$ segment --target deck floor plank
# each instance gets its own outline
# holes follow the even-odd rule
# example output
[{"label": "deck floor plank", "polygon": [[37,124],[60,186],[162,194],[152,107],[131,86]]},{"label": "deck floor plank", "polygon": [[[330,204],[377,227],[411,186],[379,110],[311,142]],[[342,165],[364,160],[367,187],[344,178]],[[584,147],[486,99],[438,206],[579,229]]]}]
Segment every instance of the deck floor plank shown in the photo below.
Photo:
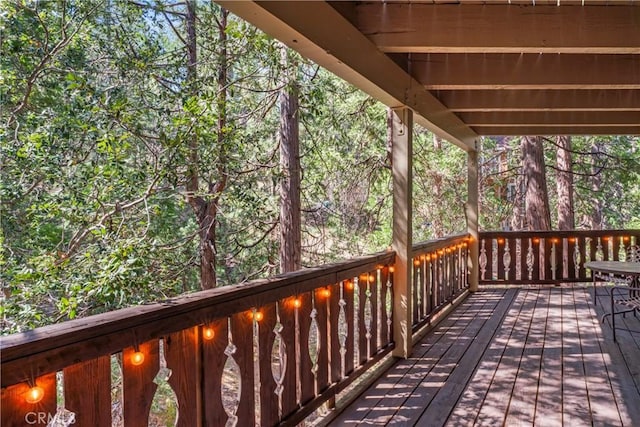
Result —
[{"label": "deck floor plank", "polygon": [[[640,419],[640,335],[618,330],[618,343],[613,343],[609,320],[599,321],[607,302],[606,292],[598,297],[598,305],[594,307],[592,287],[580,285],[565,285],[561,287],[537,287],[502,289],[485,289],[472,295],[417,344],[410,359],[400,360],[333,421],[331,425],[410,425],[438,426],[522,425],[526,426],[633,425]],[[640,319],[629,315],[619,321],[629,328],[640,329]]]},{"label": "deck floor plank", "polygon": [[563,416],[563,424],[571,426],[583,426],[592,425],[585,373],[582,357],[582,351],[577,319],[572,290],[561,289],[561,294],[563,311],[562,322],[562,358],[563,364],[562,374]]},{"label": "deck floor plank", "polygon": [[469,383],[465,392],[461,396],[450,417],[447,423],[448,426],[453,427],[465,425],[473,425],[484,402],[496,372],[502,356],[508,343],[511,332],[518,319],[518,314],[524,302],[525,293],[513,293],[509,295],[513,301],[510,311],[506,313],[502,326],[497,332],[496,335],[483,355],[475,373],[474,381]]},{"label": "deck floor plank", "polygon": [[551,427],[562,426],[562,348],[561,344],[562,336],[562,301],[551,297],[551,292],[540,295],[547,300],[548,311],[547,312],[545,333],[540,368],[540,377],[535,408],[534,424]]},{"label": "deck floor plank", "polygon": [[505,425],[530,425],[534,423],[536,402],[538,392],[541,368],[541,360],[543,351],[546,326],[546,318],[548,314],[548,294],[536,295],[529,319],[528,331],[518,370],[514,387],[506,417]]},{"label": "deck floor plank", "polygon": [[610,403],[616,400],[608,373],[609,369],[602,351],[605,345],[602,335],[594,321],[598,322],[597,317],[590,304],[590,299],[584,291],[579,293],[576,289],[574,296],[577,318],[582,319],[591,319],[591,323],[587,321],[580,322],[579,329],[586,382],[593,425],[620,425],[624,424],[617,406]]},{"label": "deck floor plank", "polygon": [[499,328],[510,308],[512,303],[513,293],[509,293],[504,295],[499,302],[492,307],[492,313],[481,316],[483,321],[476,320],[475,323],[481,324],[479,332],[473,337],[467,337],[466,342],[460,348],[466,347],[457,362],[456,366],[452,366],[447,378],[436,394],[428,407],[424,410],[419,419],[411,417],[407,420],[417,425],[432,426],[445,424],[452,410],[450,401],[458,400],[477,368],[493,337]]},{"label": "deck floor plank", "polygon": [[455,312],[442,321],[437,330],[427,336],[414,346],[411,357],[405,360],[400,360],[384,374],[384,379],[379,381],[361,396],[359,405],[352,405],[335,420],[333,424],[344,426],[366,424],[384,425],[393,417],[396,412],[411,395],[413,390],[440,361],[442,357],[450,348],[458,337],[471,322],[480,306],[475,305],[470,301],[465,301]]}]

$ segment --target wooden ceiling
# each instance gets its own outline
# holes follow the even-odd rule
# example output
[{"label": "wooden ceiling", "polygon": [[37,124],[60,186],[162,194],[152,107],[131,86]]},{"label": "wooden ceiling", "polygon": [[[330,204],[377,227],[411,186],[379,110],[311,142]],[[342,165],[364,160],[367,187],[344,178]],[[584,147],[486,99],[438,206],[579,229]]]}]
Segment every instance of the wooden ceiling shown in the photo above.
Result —
[{"label": "wooden ceiling", "polygon": [[640,135],[640,0],[476,1],[457,1],[289,2],[267,1],[218,1],[225,7],[391,107],[407,106],[413,109],[418,123],[466,149],[473,150],[479,135]]}]

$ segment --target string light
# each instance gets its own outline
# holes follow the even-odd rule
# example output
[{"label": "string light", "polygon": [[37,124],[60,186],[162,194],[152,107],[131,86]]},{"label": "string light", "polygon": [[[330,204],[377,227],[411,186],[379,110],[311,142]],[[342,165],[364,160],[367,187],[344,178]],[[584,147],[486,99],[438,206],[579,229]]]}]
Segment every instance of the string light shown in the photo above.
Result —
[{"label": "string light", "polygon": [[130,360],[132,364],[132,365],[137,366],[141,365],[144,361],[145,357],[143,353],[136,349],[136,351],[131,355]]},{"label": "string light", "polygon": [[348,280],[345,282],[345,286],[347,290],[352,290],[354,286],[352,281]]},{"label": "string light", "polygon": [[263,314],[263,313],[259,311],[255,311],[253,315],[254,319],[259,322],[259,321],[263,320],[264,315]]},{"label": "string light", "polygon": [[419,266],[420,264],[420,260],[418,259],[414,259],[414,264],[415,266]]},{"label": "string light", "polygon": [[331,292],[329,288],[324,288],[321,292],[322,296],[326,298],[328,298],[331,294]]},{"label": "string light", "polygon": [[293,304],[295,308],[300,308],[302,305],[302,303],[300,299],[299,298],[295,298],[293,301]]},{"label": "string light", "polygon": [[214,338],[215,334],[213,328],[209,327],[204,327],[202,332],[203,334],[203,338],[206,340],[210,340]]},{"label": "string light", "polygon": [[27,403],[34,404],[35,404],[39,402],[43,399],[44,395],[44,390],[42,387],[38,386],[33,386],[27,391],[25,399]]},{"label": "string light", "polygon": [[394,273],[395,269],[395,267],[393,266],[389,266],[389,273]]}]

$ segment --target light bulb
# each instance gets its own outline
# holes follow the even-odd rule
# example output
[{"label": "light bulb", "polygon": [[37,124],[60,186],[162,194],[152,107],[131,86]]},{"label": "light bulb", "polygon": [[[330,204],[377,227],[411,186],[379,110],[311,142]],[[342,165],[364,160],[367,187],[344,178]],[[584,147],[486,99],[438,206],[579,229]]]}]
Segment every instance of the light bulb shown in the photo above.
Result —
[{"label": "light bulb", "polygon": [[293,301],[293,304],[295,308],[300,308],[302,304],[301,300],[299,298],[295,298]]},{"label": "light bulb", "polygon": [[203,338],[206,340],[210,340],[214,338],[215,334],[213,329],[209,327],[205,327],[204,329],[203,327]]},{"label": "light bulb", "polygon": [[137,366],[141,365],[144,361],[145,356],[142,352],[138,351],[137,351],[132,354],[130,359],[131,363],[135,366]]},{"label": "light bulb", "polygon": [[25,398],[26,402],[31,404],[35,404],[39,402],[43,399],[44,395],[44,390],[42,387],[36,386],[32,386],[28,391]]},{"label": "light bulb", "polygon": [[322,296],[325,296],[323,297],[328,298],[331,294],[330,290],[327,288],[326,288],[322,290]]},{"label": "light bulb", "polygon": [[259,311],[256,311],[254,315],[254,319],[257,321],[261,321],[263,318],[263,313]]}]

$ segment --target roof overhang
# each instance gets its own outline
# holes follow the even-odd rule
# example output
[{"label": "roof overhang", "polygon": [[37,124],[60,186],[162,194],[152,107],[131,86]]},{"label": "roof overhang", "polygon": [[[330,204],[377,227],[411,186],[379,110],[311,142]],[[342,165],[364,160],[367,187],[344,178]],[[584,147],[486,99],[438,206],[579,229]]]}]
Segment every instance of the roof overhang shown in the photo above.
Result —
[{"label": "roof overhang", "polygon": [[624,1],[563,0],[527,2],[498,0],[481,4],[472,0],[462,0],[455,3],[386,1],[366,2],[346,2],[218,1],[226,8],[372,96],[390,107],[408,107],[415,111],[417,123],[467,150],[474,150],[479,135],[640,135],[640,2]]}]

